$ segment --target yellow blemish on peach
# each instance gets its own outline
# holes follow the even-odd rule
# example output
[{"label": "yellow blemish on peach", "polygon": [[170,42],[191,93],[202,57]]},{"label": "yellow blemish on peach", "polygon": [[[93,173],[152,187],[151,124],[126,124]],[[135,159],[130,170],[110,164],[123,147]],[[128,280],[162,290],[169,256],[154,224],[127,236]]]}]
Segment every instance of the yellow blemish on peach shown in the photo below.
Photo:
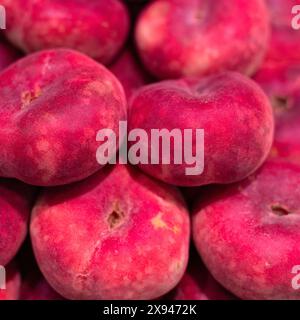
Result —
[{"label": "yellow blemish on peach", "polygon": [[175,233],[175,234],[179,233],[180,230],[179,229],[177,226],[172,227],[168,226],[168,224],[163,220],[162,215],[163,215],[160,211],[155,217],[151,219],[151,223],[154,227],[154,229],[164,229],[169,230]]},{"label": "yellow blemish on peach", "polygon": [[86,88],[85,86],[84,94],[87,96],[93,96],[93,95],[95,92],[99,94],[99,95],[103,95],[107,93],[108,91],[107,86],[102,82],[97,81],[94,81],[87,84]]},{"label": "yellow blemish on peach", "polygon": [[162,214],[161,212],[153,218],[152,217],[151,222],[155,229],[167,229],[168,227],[166,223],[162,220]]},{"label": "yellow blemish on peach", "polygon": [[180,231],[180,229],[176,226],[175,225],[172,229],[172,231],[176,234],[178,234]]},{"label": "yellow blemish on peach", "polygon": [[22,109],[26,107],[33,101],[38,98],[41,94],[41,87],[40,89],[39,85],[35,85],[34,89],[30,91],[26,91],[22,93],[21,97],[22,105]]},{"label": "yellow blemish on peach", "polygon": [[171,263],[170,270],[170,271],[175,272],[177,272],[181,270],[183,263],[182,261],[178,260],[176,260],[172,265]]},{"label": "yellow blemish on peach", "polygon": [[178,261],[177,262],[175,265],[175,268],[177,271],[181,269],[181,267],[182,263]]}]

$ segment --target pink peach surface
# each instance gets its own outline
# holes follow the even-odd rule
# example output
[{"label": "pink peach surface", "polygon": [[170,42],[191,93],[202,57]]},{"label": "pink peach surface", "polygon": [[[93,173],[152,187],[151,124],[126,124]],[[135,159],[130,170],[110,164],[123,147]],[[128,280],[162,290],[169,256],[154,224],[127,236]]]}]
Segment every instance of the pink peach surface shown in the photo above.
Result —
[{"label": "pink peach surface", "polygon": [[49,283],[63,296],[70,299],[152,299],[160,297],[177,285],[185,270],[188,258],[189,240],[189,219],[187,210],[179,192],[171,187],[158,182],[127,166],[118,165],[114,167],[107,167],[91,177],[77,184],[46,190],[39,199],[33,211],[30,228],[33,248],[40,268]]},{"label": "pink peach surface", "polygon": [[292,286],[293,277],[292,270],[295,265],[299,265],[300,257],[299,243],[300,239],[299,225],[300,191],[300,167],[287,162],[272,161],[265,164],[262,169],[241,183],[203,195],[203,200],[196,205],[193,217],[193,236],[196,246],[206,265],[214,277],[225,287],[240,298],[247,299],[300,299],[299,291],[295,290]]},{"label": "pink peach surface", "polygon": [[136,43],[145,66],[156,76],[160,78],[179,78],[185,76],[200,76],[226,70],[239,71],[248,75],[253,74],[261,63],[267,48],[270,29],[268,12],[264,0],[221,0],[217,1],[205,0],[157,0],[151,2],[142,12],[137,22],[135,33]]},{"label": "pink peach surface", "polygon": [[[300,59],[299,50],[294,50],[293,47],[298,45],[300,50],[300,44],[291,41],[290,46],[286,46],[286,42],[278,42],[276,47],[272,42],[267,58],[259,72],[255,75],[254,79],[264,90],[269,97],[273,107],[275,115],[275,136],[271,154],[272,157],[282,157],[300,164],[300,144],[299,139],[300,131]],[[278,59],[277,57],[284,52],[284,59]]]},{"label": "pink peach surface", "polygon": [[105,64],[109,63],[120,49],[124,43],[128,33],[129,27],[129,17],[126,8],[122,2],[118,0],[37,0],[2,0],[2,4],[5,6],[7,14],[7,28],[5,32],[10,41],[27,53],[44,49],[48,49],[61,47],[68,48],[80,51]]},{"label": "pink peach surface", "polygon": [[[215,183],[231,183],[241,180],[252,173],[264,162],[271,148],[273,137],[274,122],[272,108],[267,97],[258,85],[249,79],[237,73],[228,72],[200,79],[185,79],[164,81],[143,87],[131,98],[129,110],[129,129],[141,128],[145,130],[151,138],[151,129],[166,129],[170,131],[176,128],[181,130],[183,136],[183,129],[193,129],[193,155],[197,149],[203,148],[201,145],[197,145],[195,139],[195,130],[200,128],[204,130],[204,173],[195,175],[187,175],[185,171],[186,167],[192,167],[185,164],[163,164],[160,158],[160,164],[139,164],[140,168],[152,176],[171,184],[183,186],[197,186]],[[171,143],[171,159],[175,158],[174,153],[182,152]],[[151,151],[151,143],[149,143],[149,163]]]},{"label": "pink peach surface", "polygon": [[117,135],[119,122],[126,119],[126,99],[123,88],[115,76],[104,67],[83,54],[71,50],[61,49],[43,51],[27,56],[6,69],[0,76],[0,121],[2,125],[0,129],[0,142],[3,151],[0,156],[0,176],[13,177],[30,184],[48,186],[64,184],[85,178],[101,168],[96,159],[96,152],[98,145],[96,138],[97,131],[104,128],[111,128]]},{"label": "pink peach surface", "polygon": [[24,240],[27,233],[27,226],[31,209],[32,202],[34,194],[34,190],[24,184],[17,181],[0,179],[0,184],[0,265],[4,266],[12,260],[16,254]]},{"label": "pink peach surface", "polygon": [[295,14],[292,14],[292,9],[295,5],[299,4],[297,0],[266,0],[270,14],[271,26],[271,37],[265,60],[261,68],[263,73],[267,69],[278,67],[282,67],[289,63],[290,67],[292,64],[299,65],[300,57],[300,43],[299,30],[292,29],[292,21]]},{"label": "pink peach surface", "polygon": [[178,285],[174,290],[172,300],[234,300],[235,298],[232,294],[227,291],[212,277],[210,273],[204,265],[196,254],[192,254],[191,258],[190,256],[189,266],[186,272]]},{"label": "pink peach surface", "polygon": [[253,78],[261,85],[270,98],[275,112],[275,119],[276,121],[274,142],[272,148],[271,157],[278,157],[285,158],[293,162],[300,164],[300,143],[299,139],[300,133],[300,64],[295,64],[291,62],[286,64],[278,63],[279,64],[273,63],[272,67],[267,65]]},{"label": "pink peach surface", "polygon": [[276,132],[273,146],[272,148],[271,157],[279,158],[284,158],[290,161],[300,165],[300,143],[299,139],[300,135],[300,97],[298,97],[291,110],[289,110],[278,119],[276,127]]}]

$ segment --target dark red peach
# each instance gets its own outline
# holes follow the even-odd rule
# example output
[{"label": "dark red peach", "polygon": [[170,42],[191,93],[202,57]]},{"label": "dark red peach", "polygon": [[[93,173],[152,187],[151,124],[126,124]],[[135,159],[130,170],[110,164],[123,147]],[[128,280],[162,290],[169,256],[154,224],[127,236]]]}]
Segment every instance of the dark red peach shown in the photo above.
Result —
[{"label": "dark red peach", "polygon": [[5,32],[10,41],[19,48],[28,53],[40,50],[56,48],[60,47],[74,49],[86,54],[102,63],[107,64],[113,59],[124,43],[128,33],[129,27],[129,19],[127,10],[123,3],[118,0],[41,0],[37,1],[33,0],[2,0],[2,4],[5,6],[7,14],[7,28]]},{"label": "dark red peach", "polygon": [[220,0],[216,1],[206,0],[157,0],[151,2],[141,13],[136,26],[135,35],[136,42],[142,59],[146,67],[156,76],[160,78],[178,78],[186,76],[200,76],[226,70],[238,71],[248,75],[253,74],[258,68],[262,61],[267,48],[269,37],[269,17],[264,0]]},{"label": "dark red peach", "polygon": [[237,296],[243,299],[300,299],[300,290],[297,291],[300,254],[299,242],[300,238],[300,166],[286,162],[272,161],[265,163],[263,168],[241,183],[230,186],[218,191],[206,194],[195,207],[193,219],[193,235],[196,246],[204,262],[216,280]]},{"label": "dark red peach", "polygon": [[174,188],[158,182],[127,166],[118,165],[114,167],[108,166],[84,181],[71,185],[45,190],[37,202],[31,220],[31,236],[34,252],[40,268],[47,280],[55,290],[67,299],[155,299],[165,294],[175,287],[183,275],[188,260],[189,238],[189,218],[187,210],[179,192]]},{"label": "dark red peach", "polygon": [[[264,161],[268,155],[273,141],[274,122],[272,109],[267,97],[258,85],[246,77],[236,73],[228,72],[200,79],[185,79],[164,81],[143,87],[132,97],[129,112],[129,129],[144,129],[151,140],[152,129],[168,130],[168,134],[175,129],[181,134],[183,142],[189,147],[184,137],[184,129],[193,129],[192,144],[191,148],[196,159],[202,164],[201,155],[204,151],[204,170],[187,174],[186,168],[195,168],[195,164],[187,165],[182,154],[182,164],[175,164],[174,155],[183,153],[184,148],[181,143],[175,143],[171,139],[170,148],[171,152],[170,164],[163,164],[165,154],[169,155],[169,150],[164,150],[164,156],[160,151],[159,158],[159,164],[151,164],[151,153],[154,149],[148,141],[148,151],[147,164],[139,164],[140,168],[151,176],[171,184],[183,186],[198,186],[217,183],[222,184],[235,182],[243,179],[255,171]],[[204,129],[204,150],[200,140],[196,140],[196,129]],[[162,136],[167,139],[167,135],[162,130]]]},{"label": "dark red peach", "polygon": [[2,152],[0,156],[0,175],[6,177],[13,177],[33,185],[51,186],[64,184],[83,179],[92,174],[101,168],[96,159],[96,152],[98,145],[96,138],[98,130],[105,128],[113,129],[118,134],[119,120],[126,120],[126,100],[123,88],[113,74],[104,67],[85,55],[71,50],[61,49],[43,51],[27,56],[6,69],[0,76],[0,121],[2,125],[0,129],[0,143],[2,147]]},{"label": "dark red peach", "polygon": [[30,187],[18,181],[1,179],[0,182],[0,252],[0,265],[5,266],[14,258],[22,244],[27,234],[28,228],[28,223],[32,202],[34,195],[34,190]]}]

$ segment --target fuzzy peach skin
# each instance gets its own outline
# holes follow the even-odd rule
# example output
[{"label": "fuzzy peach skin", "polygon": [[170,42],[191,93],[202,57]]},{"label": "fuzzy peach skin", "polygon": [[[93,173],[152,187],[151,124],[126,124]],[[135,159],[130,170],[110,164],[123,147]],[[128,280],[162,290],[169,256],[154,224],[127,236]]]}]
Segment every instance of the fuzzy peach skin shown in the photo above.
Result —
[{"label": "fuzzy peach skin", "polygon": [[117,77],[123,86],[128,100],[131,99],[130,98],[136,90],[150,82],[150,77],[145,71],[138,60],[132,52],[127,48],[121,55],[109,68],[112,73]]},{"label": "fuzzy peach skin", "polygon": [[277,62],[273,61],[272,65],[265,64],[253,78],[263,89],[269,97],[271,101],[275,114],[276,118],[279,118],[285,113],[292,109],[296,101],[299,94],[300,88],[300,58],[297,63],[292,61],[286,61],[285,63]]},{"label": "fuzzy peach skin", "polygon": [[190,257],[190,261],[188,269],[184,275],[180,282],[174,291],[172,300],[234,300],[235,298],[232,294],[227,291],[214,279],[198,257],[192,254],[192,260]]},{"label": "fuzzy peach skin", "polygon": [[272,161],[265,164],[262,169],[241,183],[226,188],[220,191],[205,195],[195,208],[193,218],[193,237],[197,248],[210,272],[223,286],[242,299],[300,299],[300,291],[293,288],[293,282],[296,275],[293,271],[294,266],[299,265],[300,257],[300,250],[299,246],[300,236],[299,226],[300,220],[300,166],[286,162]]},{"label": "fuzzy peach skin", "polygon": [[260,87],[251,80],[240,74],[231,72],[228,72],[200,79],[185,79],[164,81],[143,87],[132,97],[129,110],[129,129],[140,128],[145,130],[151,138],[151,129],[166,129],[170,131],[174,129],[180,129],[184,138],[184,129],[193,129],[193,154],[196,155],[196,148],[201,151],[202,146],[196,144],[196,129],[204,129],[204,173],[195,175],[187,175],[185,169],[196,165],[178,164],[174,164],[174,153],[180,153],[184,148],[177,144],[174,148],[174,142],[171,142],[171,164],[162,164],[162,156],[160,152],[159,164],[151,164],[151,143],[149,143],[148,158],[148,164],[139,164],[140,168],[150,175],[156,178],[174,185],[187,186],[198,186],[216,183],[232,183],[243,179],[256,170],[266,158],[272,145],[273,137],[274,122],[272,109],[268,99]]},{"label": "fuzzy peach skin", "polygon": [[254,79],[261,85],[270,98],[274,109],[276,122],[274,143],[272,148],[271,157],[282,157],[300,164],[300,142],[299,138],[300,134],[300,59],[297,64],[291,61],[283,64],[282,62],[277,63],[273,62],[272,66],[266,64],[257,74]]},{"label": "fuzzy peach skin", "polygon": [[34,188],[28,186],[18,181],[1,179],[0,182],[0,255],[0,265],[5,266],[14,258],[25,238],[27,233],[27,226],[31,209],[32,202],[35,192]]},{"label": "fuzzy peach skin", "polygon": [[270,27],[268,14],[264,0],[234,0],[230,1],[226,0],[213,1],[209,0],[157,0],[151,2],[142,12],[136,25],[135,38],[141,57],[146,67],[156,76],[160,78],[177,78],[185,76],[200,76],[226,70],[239,71],[248,75],[253,74],[261,63],[268,45]]},{"label": "fuzzy peach skin", "polygon": [[300,43],[299,30],[293,30],[291,23],[293,16],[290,9],[297,4],[297,0],[266,0],[271,14],[272,30],[271,42],[264,63],[254,77],[254,80],[265,90],[271,101],[275,112],[276,120],[275,139],[271,154],[271,157],[283,157],[293,162],[300,163],[300,143],[299,141],[300,127]]},{"label": "fuzzy peach skin", "polygon": [[[272,17],[272,40],[267,55],[266,59],[259,71],[255,75],[254,80],[265,90],[271,101],[275,112],[276,122],[275,139],[271,155],[273,157],[283,157],[300,164],[300,144],[299,140],[300,116],[300,47],[299,32],[291,28],[290,23],[291,16],[290,9],[294,3],[293,1],[271,0],[270,3],[270,8],[273,12]],[[283,13],[286,12],[286,18]]]},{"label": "fuzzy peach skin", "polygon": [[83,0],[2,0],[2,4],[5,6],[7,14],[7,24],[6,35],[11,42],[24,51],[28,53],[44,49],[48,49],[61,47],[68,48],[80,51],[105,64],[109,63],[113,59],[124,43],[129,30],[129,18],[127,10],[122,1],[116,0],[91,0],[87,1]]},{"label": "fuzzy peach skin", "polygon": [[300,58],[300,43],[299,30],[294,30],[292,27],[292,22],[294,15],[292,11],[293,6],[299,4],[297,0],[266,0],[270,14],[271,18],[271,40],[267,52],[265,60],[262,66],[262,70],[266,69],[266,67],[271,67],[283,65],[288,64],[294,63],[299,64]]},{"label": "fuzzy peach skin", "polygon": [[267,51],[266,58],[262,67],[263,71],[267,67],[272,67],[275,65],[280,65],[293,62],[299,64],[300,58],[300,43],[299,30],[294,30],[292,27],[292,21],[295,15],[291,13],[294,6],[299,4],[299,0],[266,0],[270,14],[271,18],[271,39],[269,47]]},{"label": "fuzzy peach skin", "polygon": [[300,139],[299,141],[300,133],[300,91],[298,91],[298,94],[292,97],[290,108],[283,111],[281,115],[277,119],[275,135],[274,144],[272,148],[271,157],[280,157],[296,163],[300,165]]},{"label": "fuzzy peach skin", "polygon": [[119,122],[126,119],[127,104],[123,88],[113,74],[104,67],[83,54],[71,50],[58,49],[42,51],[28,56],[9,67],[0,76],[0,121],[2,125],[0,129],[0,143],[2,147],[2,152],[0,156],[0,176],[13,177],[33,185],[51,186],[64,184],[83,179],[97,171],[101,167],[96,161],[96,151],[99,145],[95,138],[98,130],[105,128],[111,128],[117,135]]},{"label": "fuzzy peach skin", "polygon": [[284,65],[288,62],[299,63],[300,59],[300,43],[299,30],[293,30],[290,26],[285,28],[279,28],[273,27],[272,32],[269,49],[268,49],[265,60],[260,68],[271,67],[275,64]]},{"label": "fuzzy peach skin", "polygon": [[46,279],[55,290],[67,299],[152,299],[160,297],[175,287],[183,275],[188,260],[189,240],[189,218],[187,210],[179,192],[171,187],[156,181],[125,165],[118,165],[114,167],[108,166],[91,177],[77,184],[46,190],[38,201],[33,211],[30,228],[33,247],[38,264]]},{"label": "fuzzy peach skin", "polygon": [[15,264],[11,263],[5,267],[6,279],[6,289],[0,289],[0,301],[3,300],[19,300],[21,281],[21,277],[19,272]]}]

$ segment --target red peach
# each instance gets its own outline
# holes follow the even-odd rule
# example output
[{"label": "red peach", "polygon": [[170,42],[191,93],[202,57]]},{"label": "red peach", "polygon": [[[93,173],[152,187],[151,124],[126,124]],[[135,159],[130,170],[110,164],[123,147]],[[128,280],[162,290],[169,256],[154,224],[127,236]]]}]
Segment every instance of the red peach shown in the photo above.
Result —
[{"label": "red peach", "polygon": [[110,70],[119,80],[123,86],[128,100],[137,89],[150,82],[150,78],[144,70],[140,64],[138,60],[130,50],[125,50],[115,63],[109,67]]},{"label": "red peach", "polygon": [[143,87],[131,99],[129,114],[129,129],[140,128],[145,130],[150,138],[152,129],[166,129],[170,132],[174,129],[179,129],[184,137],[184,129],[193,129],[193,154],[202,147],[196,142],[195,131],[199,129],[204,129],[204,170],[202,174],[186,175],[186,168],[193,166],[185,164],[174,164],[174,154],[179,154],[183,149],[181,144],[170,143],[171,147],[171,164],[162,164],[162,155],[160,151],[159,164],[151,164],[151,143],[149,143],[148,158],[148,164],[139,164],[140,168],[150,175],[156,178],[174,185],[187,186],[198,186],[216,183],[232,183],[243,179],[255,171],[264,161],[268,155],[272,144],[274,122],[272,110],[270,103],[263,91],[251,80],[237,73],[228,72],[196,80],[189,80],[185,79],[165,81]]},{"label": "red peach", "polygon": [[107,69],[88,57],[72,50],[58,49],[39,52],[28,56],[9,67],[0,76],[0,121],[2,125],[0,129],[0,141],[3,151],[0,156],[0,176],[13,177],[30,184],[48,186],[64,184],[83,179],[97,171],[100,167],[96,159],[97,142],[95,137],[99,129],[109,128],[118,133],[119,120],[126,120],[126,100],[124,91],[119,82]]},{"label": "red peach", "polygon": [[289,110],[278,119],[277,122],[275,134],[274,144],[272,148],[271,157],[280,158],[284,158],[289,161],[293,162],[300,165],[300,143],[299,139],[300,135],[300,96],[298,96],[296,101],[292,106],[291,110]]},{"label": "red peach", "polygon": [[27,233],[27,225],[29,218],[34,191],[31,187],[27,186],[20,182],[12,180],[7,180],[1,179],[0,184],[0,261],[0,265],[5,266],[14,258],[25,238]]},{"label": "red peach", "polygon": [[283,63],[278,63],[273,61],[272,65],[265,64],[259,71],[255,76],[254,79],[264,90],[269,97],[273,106],[275,113],[276,118],[280,118],[282,114],[286,113],[292,108],[296,101],[299,94],[300,86],[300,58],[298,63],[289,62]]},{"label": "red peach", "polygon": [[48,49],[61,47],[68,48],[80,51],[105,64],[109,63],[123,45],[127,36],[129,28],[129,19],[127,10],[123,3],[118,0],[91,0],[87,1],[77,0],[1,0],[7,11],[7,25],[6,34],[10,41],[24,51],[28,53],[44,49]]},{"label": "red peach", "polygon": [[236,298],[233,295],[227,291],[214,279],[198,257],[194,257],[190,262],[189,267],[187,271],[174,291],[172,300],[232,300]]},{"label": "red peach", "polygon": [[300,166],[285,162],[272,161],[265,164],[263,168],[241,183],[226,187],[220,191],[201,196],[204,200],[199,202],[194,211],[193,222],[193,235],[196,246],[204,262],[216,280],[233,293],[243,299],[300,299],[300,292],[293,287],[293,283],[296,279],[295,266],[300,265],[300,250],[299,246],[300,236],[300,187]]},{"label": "red peach", "polygon": [[267,0],[271,12],[272,22],[272,36],[266,59],[261,68],[254,78],[263,88],[270,98],[274,108],[276,117],[276,121],[275,140],[271,155],[277,157],[283,157],[295,162],[300,163],[300,144],[298,140],[300,123],[300,98],[299,94],[300,90],[300,40],[298,31],[292,29],[291,22],[292,19],[291,8],[297,3],[293,0]]},{"label": "red peach", "polygon": [[271,67],[275,65],[281,65],[289,62],[290,65],[293,62],[299,64],[300,58],[300,42],[299,31],[292,28],[292,20],[294,16],[292,14],[292,8],[297,4],[298,0],[267,0],[268,8],[270,12],[271,18],[272,29],[271,36],[271,42],[268,49],[265,61],[262,67],[264,69],[267,67]]},{"label": "red peach", "polygon": [[272,34],[269,48],[267,52],[265,60],[261,67],[263,69],[267,67],[272,67],[278,65],[284,65],[287,63],[291,64],[292,63],[299,64],[300,58],[300,42],[299,31],[294,30],[290,27],[287,29],[280,29],[272,28]]},{"label": "red peach", "polygon": [[299,94],[300,86],[300,44],[299,31],[292,28],[291,23],[293,17],[291,13],[291,8],[298,3],[294,0],[266,0],[271,14],[272,30],[271,41],[266,58],[262,66],[253,79],[260,84],[270,98],[276,115],[276,122],[275,139],[271,154],[271,157],[283,157],[293,162],[300,163],[300,143],[298,137],[300,133],[299,129],[300,125],[300,98]]},{"label": "red peach", "polygon": [[276,120],[274,144],[272,148],[271,157],[281,157],[300,164],[300,143],[299,139],[300,133],[300,59],[298,64],[292,64],[273,63],[273,65],[265,65],[255,77],[255,79],[263,88],[270,98],[275,112]]},{"label": "red peach", "polygon": [[0,301],[3,300],[17,300],[19,299],[21,280],[21,276],[14,263],[11,263],[5,267],[6,278],[6,289],[0,289]]},{"label": "red peach", "polygon": [[160,78],[177,78],[185,76],[200,76],[226,70],[239,71],[250,76],[256,71],[261,63],[268,45],[270,27],[266,6],[264,0],[221,0],[217,1],[205,0],[157,0],[151,2],[142,12],[138,20],[135,33],[136,42],[142,59],[146,67],[156,76]]},{"label": "red peach", "polygon": [[175,287],[183,275],[187,264],[189,244],[189,217],[182,198],[177,189],[158,182],[127,166],[118,165],[114,167],[108,166],[89,178],[76,184],[46,190],[38,201],[33,211],[30,229],[34,252],[40,268],[50,285],[65,298],[72,299],[153,299],[161,296]]}]

